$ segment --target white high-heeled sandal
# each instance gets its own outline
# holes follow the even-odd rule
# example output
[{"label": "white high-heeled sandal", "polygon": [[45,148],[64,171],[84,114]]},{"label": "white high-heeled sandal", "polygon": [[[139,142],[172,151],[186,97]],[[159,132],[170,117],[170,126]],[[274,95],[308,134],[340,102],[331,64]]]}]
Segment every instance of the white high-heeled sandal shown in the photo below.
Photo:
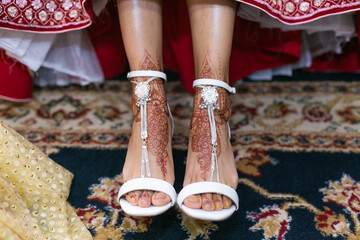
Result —
[{"label": "white high-heeled sandal", "polygon": [[[133,71],[128,73],[128,78],[139,77],[150,77],[147,81],[139,82],[131,81],[136,84],[135,93],[138,98],[136,105],[140,108],[141,128],[141,138],[143,143],[142,148],[141,178],[132,179],[124,183],[121,187],[118,194],[118,200],[124,212],[133,216],[153,216],[158,215],[166,211],[174,205],[176,201],[176,192],[173,186],[169,183],[163,180],[155,178],[151,178],[151,175],[149,163],[147,145],[147,139],[148,135],[147,130],[147,102],[151,100],[150,87],[149,83],[155,79],[161,78],[166,82],[166,76],[163,72],[155,71],[149,71],[146,70],[142,71]],[[124,196],[128,193],[137,190],[149,190],[162,192],[167,194],[172,199],[167,205],[161,206],[151,206],[147,208],[143,208],[131,205],[127,200],[122,198]],[[170,110],[169,105],[167,105],[172,122],[172,135],[174,130],[174,122]]]},{"label": "white high-heeled sandal", "polygon": [[[189,184],[182,189],[178,195],[177,200],[177,204],[184,213],[191,217],[204,220],[213,221],[221,221],[230,217],[239,207],[239,199],[236,191],[226,184],[220,183],[217,155],[217,136],[214,115],[214,110],[218,109],[219,107],[217,103],[218,96],[217,87],[221,87],[234,94],[237,91],[225,82],[213,79],[198,79],[193,82],[193,87],[199,87],[203,88],[201,93],[202,101],[200,108],[208,110],[208,113],[211,131],[212,150],[211,157],[211,174],[208,182],[200,182]],[[230,198],[234,204],[229,208],[218,211],[207,211],[200,209],[193,209],[185,206],[183,203],[186,198],[192,195],[200,194],[203,193],[216,193],[224,195]],[[216,181],[214,181],[214,173],[216,170]],[[230,129],[228,124],[229,136],[230,138]]]}]

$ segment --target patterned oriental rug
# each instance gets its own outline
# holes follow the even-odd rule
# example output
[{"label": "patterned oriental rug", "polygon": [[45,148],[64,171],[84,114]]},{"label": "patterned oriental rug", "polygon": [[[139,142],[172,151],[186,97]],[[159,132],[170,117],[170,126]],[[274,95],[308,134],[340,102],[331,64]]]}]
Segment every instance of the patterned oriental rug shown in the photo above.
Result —
[{"label": "patterned oriental rug", "polygon": [[[188,239],[305,240],[332,239],[360,240],[360,83],[356,82],[289,82],[243,83],[236,85],[238,93],[231,97],[233,112],[231,120],[233,150],[240,179],[237,191],[240,198],[240,209],[230,219],[219,223],[194,220],[184,215],[175,207],[161,216],[150,218],[138,218],[125,215],[116,201],[117,192],[123,181],[121,171],[131,130],[132,115],[129,108],[130,98],[130,86],[128,82],[110,81],[98,86],[36,89],[32,102],[23,104],[0,101],[0,118],[10,125],[75,175],[68,201],[75,207],[78,214],[96,240],[141,239]],[[185,167],[188,128],[192,111],[192,97],[176,82],[167,84],[168,98],[175,120],[175,129],[173,144],[176,173],[175,186],[178,192],[181,188]]]}]

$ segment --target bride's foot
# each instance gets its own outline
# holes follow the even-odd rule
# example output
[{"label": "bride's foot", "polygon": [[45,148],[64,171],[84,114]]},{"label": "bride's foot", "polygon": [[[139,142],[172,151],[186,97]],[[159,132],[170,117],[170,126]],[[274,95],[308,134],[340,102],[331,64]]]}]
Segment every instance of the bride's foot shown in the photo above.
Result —
[{"label": "bride's foot", "polygon": [[[189,134],[189,142],[185,176],[183,185],[185,186],[192,183],[205,181],[209,181],[211,173],[211,165],[212,145],[209,118],[207,109],[201,109],[199,106],[203,101],[201,97],[202,88],[196,88],[196,92],[194,100],[194,111]],[[227,123],[231,114],[230,102],[228,94],[224,88],[216,88],[219,95],[217,102],[220,109],[214,110],[215,122],[217,137],[217,151],[219,174],[219,182],[227,185],[236,190],[238,182],[238,176],[236,168],[231,144],[229,138],[229,132]],[[195,209],[202,209],[208,211],[216,211],[228,208],[233,204],[231,199],[227,196],[213,193],[205,193],[188,196],[184,201],[185,206]],[[216,172],[214,170],[214,180],[217,179]]]},{"label": "bride's foot", "polygon": [[[159,77],[149,83],[150,88],[151,100],[147,102],[147,138],[146,140],[151,178],[155,178],[163,180],[173,185],[174,181],[174,173],[173,160],[171,146],[171,140],[172,124],[167,104],[163,81]],[[133,91],[132,98],[132,110],[134,115],[134,119],[132,127],[132,133],[129,142],[128,149],[123,170],[123,176],[125,182],[132,179],[141,177],[142,155],[142,149],[143,141],[141,137],[141,119],[140,108],[136,105],[138,98]],[[162,192],[143,190],[139,190],[130,192],[126,194],[126,199],[131,205],[146,208],[152,206],[163,206],[169,203],[171,199],[168,195]],[[133,82],[143,82],[150,78],[148,77],[137,77],[132,79]],[[133,83],[133,89],[138,85]]]}]

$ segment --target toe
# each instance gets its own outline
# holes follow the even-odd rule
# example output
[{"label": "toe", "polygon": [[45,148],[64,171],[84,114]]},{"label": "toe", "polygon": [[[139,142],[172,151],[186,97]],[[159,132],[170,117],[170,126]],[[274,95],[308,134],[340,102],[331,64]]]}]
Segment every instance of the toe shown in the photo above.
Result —
[{"label": "toe", "polygon": [[151,191],[143,191],[143,192],[140,198],[139,197],[138,205],[143,208],[146,208],[151,206],[151,200],[153,192]]},{"label": "toe", "polygon": [[226,208],[230,208],[232,202],[230,198],[226,196],[223,196],[223,207]]},{"label": "toe", "polygon": [[192,195],[188,197],[184,200],[185,207],[186,206],[190,208],[196,209],[200,209],[202,205],[202,200],[200,195]]},{"label": "toe", "polygon": [[218,211],[223,209],[223,203],[222,198],[220,194],[213,194],[213,199],[215,211],[216,210]]},{"label": "toe", "polygon": [[213,211],[215,207],[214,206],[214,202],[212,201],[213,197],[212,199],[212,194],[208,193],[204,193],[206,194],[202,194],[202,209],[206,211]]},{"label": "toe", "polygon": [[126,194],[126,199],[131,205],[136,206],[138,205],[138,202],[140,197],[142,193],[142,191],[133,191]]},{"label": "toe", "polygon": [[152,205],[157,206],[163,206],[169,203],[170,201],[170,197],[166,194],[162,192],[155,192],[152,196]]}]

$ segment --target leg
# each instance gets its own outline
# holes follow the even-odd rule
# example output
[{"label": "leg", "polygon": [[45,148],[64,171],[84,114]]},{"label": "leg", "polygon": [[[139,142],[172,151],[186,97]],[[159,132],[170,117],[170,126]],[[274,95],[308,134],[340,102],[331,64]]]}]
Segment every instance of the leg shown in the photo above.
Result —
[{"label": "leg", "polygon": [[[228,82],[228,69],[231,49],[233,29],[235,16],[235,2],[232,0],[188,0],[188,4],[192,31],[195,63],[195,68],[196,78],[210,78]],[[209,181],[212,149],[211,142],[210,127],[207,110],[198,108],[201,103],[201,88],[197,88],[194,100],[194,111],[190,129],[188,153],[186,170],[184,182],[184,186],[194,182]],[[231,145],[229,139],[227,127],[227,122],[231,114],[229,98],[227,92],[221,88],[217,88],[219,95],[218,102],[220,109],[214,111],[217,130],[218,145],[217,150],[219,169],[220,182],[236,189],[238,181],[238,177],[236,169]],[[206,193],[201,196],[194,195],[187,198],[183,203],[190,208],[201,208],[208,211],[219,210],[230,207],[231,201],[229,198],[215,194]]]},{"label": "leg", "polygon": [[[161,7],[160,0],[118,0],[118,9],[121,28],[126,52],[130,66],[131,71],[138,70],[148,70],[163,71],[162,52],[162,30]],[[156,79],[150,83],[150,87],[151,100],[147,104],[148,137],[147,142],[150,166],[152,177],[161,179],[173,184],[174,180],[173,160],[171,150],[171,123],[166,103],[166,98],[162,79]],[[132,134],[129,142],[127,154],[123,171],[124,180],[127,181],[131,179],[140,177],[141,155],[142,141],[140,135],[140,115],[139,107],[136,106],[137,98],[133,91],[132,102],[132,109],[135,118],[133,123]],[[161,192],[141,191],[137,191],[127,194],[126,199],[133,205],[138,205],[141,207],[148,207],[152,204],[158,206],[167,204],[170,200],[169,196]],[[140,82],[146,80],[148,77],[136,77],[133,81]],[[134,90],[135,84],[132,85]]]}]

